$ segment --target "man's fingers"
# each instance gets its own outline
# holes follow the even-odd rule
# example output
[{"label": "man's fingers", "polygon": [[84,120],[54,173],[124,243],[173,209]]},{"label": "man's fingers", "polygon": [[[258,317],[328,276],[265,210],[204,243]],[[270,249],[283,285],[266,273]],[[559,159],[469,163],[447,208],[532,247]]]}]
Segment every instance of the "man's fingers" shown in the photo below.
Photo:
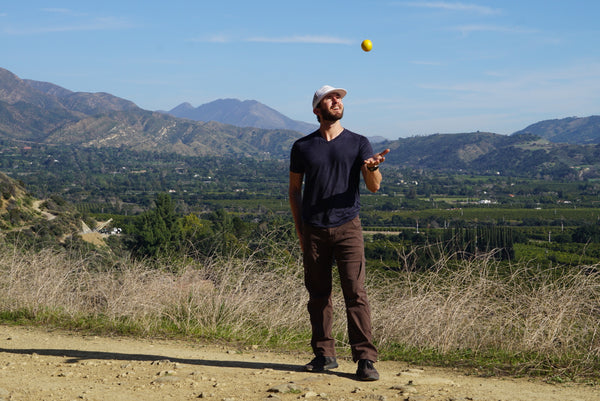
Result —
[{"label": "man's fingers", "polygon": [[385,149],[385,150],[364,161],[365,164],[369,165],[374,164],[378,164],[384,161],[385,159],[385,155],[390,152],[390,149]]}]

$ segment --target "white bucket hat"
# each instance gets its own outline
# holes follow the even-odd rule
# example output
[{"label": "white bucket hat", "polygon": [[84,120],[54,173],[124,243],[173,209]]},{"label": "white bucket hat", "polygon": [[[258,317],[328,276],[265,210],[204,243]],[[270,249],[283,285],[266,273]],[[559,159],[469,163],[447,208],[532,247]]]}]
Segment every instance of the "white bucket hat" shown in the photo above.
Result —
[{"label": "white bucket hat", "polygon": [[324,85],[315,92],[313,98],[312,105],[314,110],[321,100],[327,95],[332,92],[336,92],[339,93],[342,98],[346,96],[347,92],[345,89],[341,88],[335,88],[331,86],[327,85]]}]

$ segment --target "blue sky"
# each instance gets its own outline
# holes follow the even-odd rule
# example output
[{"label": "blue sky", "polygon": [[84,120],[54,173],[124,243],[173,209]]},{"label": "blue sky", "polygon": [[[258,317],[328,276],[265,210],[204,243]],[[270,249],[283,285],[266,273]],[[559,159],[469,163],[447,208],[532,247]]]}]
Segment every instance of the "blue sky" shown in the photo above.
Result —
[{"label": "blue sky", "polygon": [[[51,82],[73,91],[106,92],[132,101],[146,110],[168,110],[186,101],[196,106],[221,98],[254,99],[296,120],[316,123],[310,105],[313,92],[324,83],[348,89],[344,127],[368,136],[380,135],[392,139],[417,135],[482,131],[510,134],[540,120],[600,114],[600,23],[600,2],[591,0],[421,1],[256,1],[238,0],[200,1],[31,1],[23,0],[0,3],[0,66],[23,78]],[[366,54],[359,46],[365,37],[373,41],[373,50]]]}]

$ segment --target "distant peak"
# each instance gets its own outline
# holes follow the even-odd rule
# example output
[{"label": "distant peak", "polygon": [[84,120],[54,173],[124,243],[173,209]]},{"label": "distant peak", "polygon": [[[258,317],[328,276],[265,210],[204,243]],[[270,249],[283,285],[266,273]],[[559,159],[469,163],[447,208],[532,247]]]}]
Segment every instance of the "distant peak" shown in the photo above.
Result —
[{"label": "distant peak", "polygon": [[170,112],[179,111],[193,110],[194,108],[189,102],[185,102],[180,104],[171,110]]}]

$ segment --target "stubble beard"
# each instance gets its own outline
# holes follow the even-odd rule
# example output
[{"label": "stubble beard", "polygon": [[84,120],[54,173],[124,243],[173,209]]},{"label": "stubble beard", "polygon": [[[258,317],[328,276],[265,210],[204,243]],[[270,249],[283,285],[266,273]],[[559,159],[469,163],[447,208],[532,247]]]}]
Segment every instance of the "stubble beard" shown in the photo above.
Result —
[{"label": "stubble beard", "polygon": [[334,122],[339,120],[342,119],[344,111],[343,109],[341,110],[333,111],[325,109],[321,109],[321,117],[323,121]]}]

